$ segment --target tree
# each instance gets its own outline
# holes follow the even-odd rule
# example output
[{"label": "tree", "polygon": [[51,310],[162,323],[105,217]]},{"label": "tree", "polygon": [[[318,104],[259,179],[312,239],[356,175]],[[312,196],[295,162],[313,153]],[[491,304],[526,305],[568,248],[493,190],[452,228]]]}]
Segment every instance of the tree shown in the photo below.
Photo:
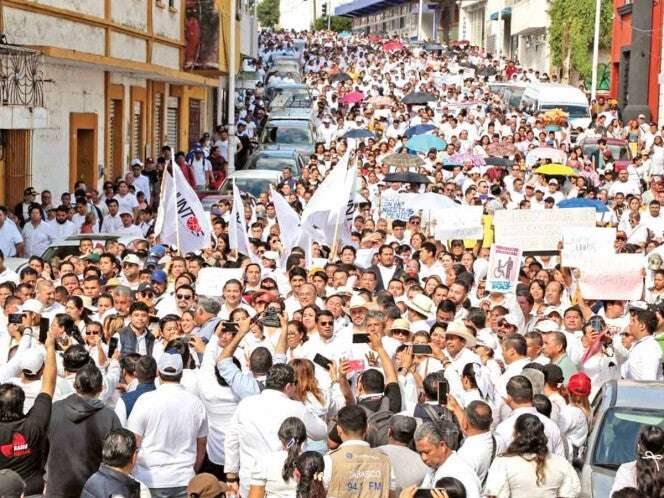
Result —
[{"label": "tree", "polygon": [[279,23],[279,0],[261,0],[257,7],[257,15],[259,23],[263,27],[273,27]]},{"label": "tree", "polygon": [[[594,31],[595,5],[595,0],[552,0],[549,13],[551,23],[549,29],[549,44],[553,64],[562,69],[562,79],[568,82],[572,73],[576,73],[583,79],[588,77],[592,70],[592,51]],[[600,27],[600,48],[606,48],[610,46],[610,40],[612,20],[612,0],[601,0]]]},{"label": "tree", "polygon": [[[330,26],[332,31],[339,32],[346,31],[350,31],[352,27],[352,19],[346,17],[338,16],[332,16],[330,22]],[[313,31],[327,30],[328,21],[327,17],[319,17],[313,24]]]}]

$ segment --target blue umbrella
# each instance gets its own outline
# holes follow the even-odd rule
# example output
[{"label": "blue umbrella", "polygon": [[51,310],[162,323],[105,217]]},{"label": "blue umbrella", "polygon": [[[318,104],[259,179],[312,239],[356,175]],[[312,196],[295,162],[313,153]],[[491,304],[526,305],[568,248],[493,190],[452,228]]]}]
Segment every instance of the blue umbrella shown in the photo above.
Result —
[{"label": "blue umbrella", "polygon": [[424,134],[430,131],[437,129],[436,125],[428,124],[421,124],[410,127],[406,130],[404,134],[405,137],[408,138],[412,137],[412,136]]},{"label": "blue umbrella", "polygon": [[371,138],[375,138],[375,135],[371,132],[367,130],[361,129],[352,129],[345,133],[341,138],[348,139],[356,139]]},{"label": "blue umbrella", "polygon": [[347,31],[344,31],[340,33],[339,32],[338,37],[343,38],[349,38],[351,35],[351,33]]},{"label": "blue umbrella", "polygon": [[599,213],[608,212],[609,208],[605,204],[600,201],[595,199],[583,198],[570,198],[562,201],[558,203],[558,208],[577,208],[590,207],[595,209]]},{"label": "blue umbrella", "polygon": [[447,144],[443,139],[433,135],[416,135],[408,140],[406,143],[407,148],[414,151],[425,153],[432,149],[439,151],[446,148]]}]

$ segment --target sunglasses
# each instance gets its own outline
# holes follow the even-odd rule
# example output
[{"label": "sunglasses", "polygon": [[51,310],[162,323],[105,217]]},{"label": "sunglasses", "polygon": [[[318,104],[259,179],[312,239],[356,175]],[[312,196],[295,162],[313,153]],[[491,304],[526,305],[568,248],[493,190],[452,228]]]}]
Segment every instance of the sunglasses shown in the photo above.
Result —
[{"label": "sunglasses", "polygon": [[322,326],[331,326],[333,325],[333,321],[322,321],[318,323]]},{"label": "sunglasses", "polygon": [[178,299],[187,300],[192,299],[193,295],[188,295],[176,294],[176,298]]}]

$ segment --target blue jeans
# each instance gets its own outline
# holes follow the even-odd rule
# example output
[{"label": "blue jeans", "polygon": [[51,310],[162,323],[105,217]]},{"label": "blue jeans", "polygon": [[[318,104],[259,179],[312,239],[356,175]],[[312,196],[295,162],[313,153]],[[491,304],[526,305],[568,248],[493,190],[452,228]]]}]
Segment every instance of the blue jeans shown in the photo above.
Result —
[{"label": "blue jeans", "polygon": [[187,498],[186,485],[181,487],[161,488],[149,488],[150,493],[152,498]]}]

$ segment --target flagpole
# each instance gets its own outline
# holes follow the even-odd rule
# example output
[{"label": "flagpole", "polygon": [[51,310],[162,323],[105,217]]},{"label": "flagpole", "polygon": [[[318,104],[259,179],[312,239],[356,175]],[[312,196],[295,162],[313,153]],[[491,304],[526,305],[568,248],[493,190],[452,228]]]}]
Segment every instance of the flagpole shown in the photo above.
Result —
[{"label": "flagpole", "polygon": [[178,213],[177,202],[177,183],[175,180],[175,169],[176,165],[175,160],[175,156],[173,148],[171,146],[171,155],[172,159],[171,164],[171,175],[173,183],[173,191],[174,193],[173,198],[175,205],[175,215],[174,219],[175,223],[176,243],[178,253],[182,254],[181,250],[181,246],[179,226],[179,222],[177,214]]}]

